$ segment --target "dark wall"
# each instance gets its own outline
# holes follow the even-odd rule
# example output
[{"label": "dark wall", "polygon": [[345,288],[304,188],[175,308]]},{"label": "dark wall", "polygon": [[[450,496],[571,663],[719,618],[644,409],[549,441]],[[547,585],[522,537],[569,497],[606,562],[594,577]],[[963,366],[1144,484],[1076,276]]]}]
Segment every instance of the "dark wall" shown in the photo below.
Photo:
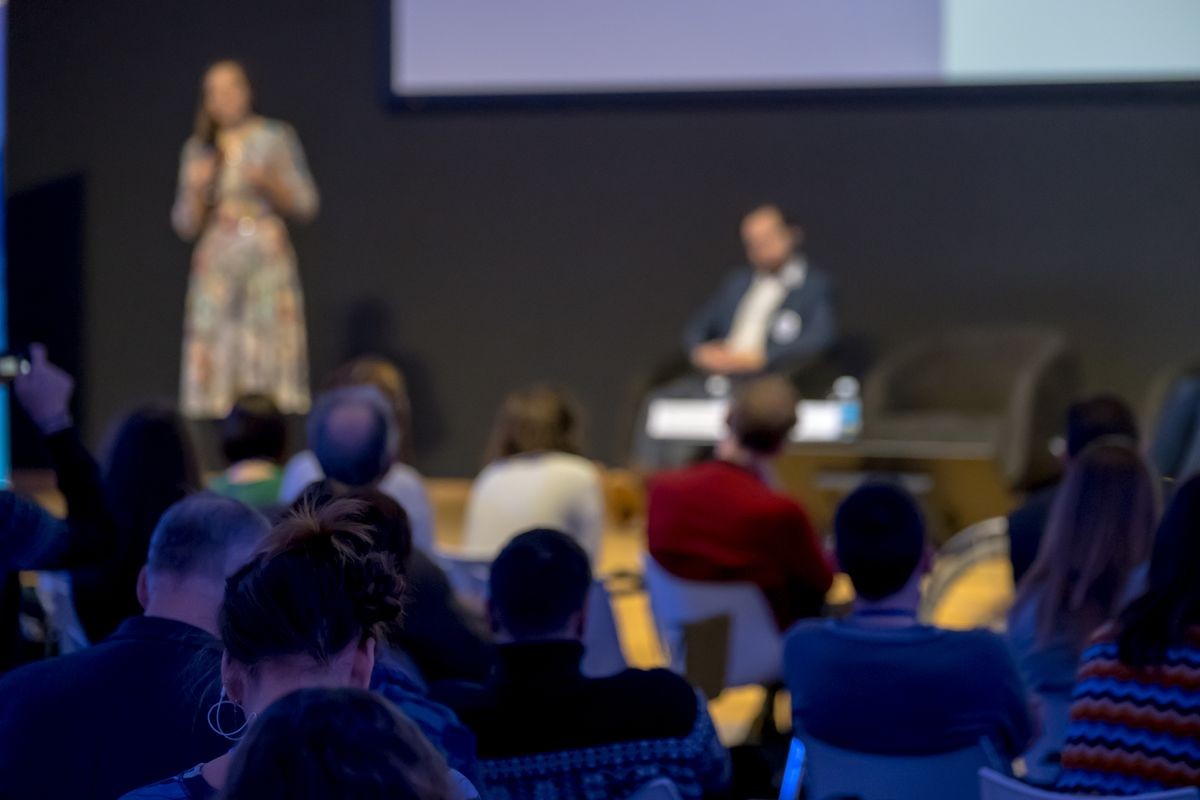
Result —
[{"label": "dark wall", "polygon": [[385,20],[378,2],[311,0],[105,0],[14,0],[11,5],[10,191],[22,191],[74,172],[86,178],[85,325],[86,401],[94,427],[140,398],[175,394],[188,251],[167,226],[179,148],[188,132],[199,74],[210,59],[230,53],[248,60],[263,112],[295,123],[324,196],[322,216],[295,236],[307,295],[313,371],[318,376],[363,341],[403,355],[417,375],[421,465],[435,475],[473,471],[494,406],[507,388],[546,377],[572,387],[588,407],[592,451],[609,459],[622,452],[615,433],[632,383],[673,348],[682,320],[739,256],[735,222],[746,205],[769,197],[788,205],[808,228],[812,254],[838,281],[843,326],[883,347],[935,328],[980,321],[1027,320],[1054,323],[1068,331],[1084,350],[1089,383],[1139,396],[1156,367],[1200,349],[1196,311],[1200,288],[1200,104],[1196,95],[985,93],[782,101],[774,106],[397,113],[384,103]]}]

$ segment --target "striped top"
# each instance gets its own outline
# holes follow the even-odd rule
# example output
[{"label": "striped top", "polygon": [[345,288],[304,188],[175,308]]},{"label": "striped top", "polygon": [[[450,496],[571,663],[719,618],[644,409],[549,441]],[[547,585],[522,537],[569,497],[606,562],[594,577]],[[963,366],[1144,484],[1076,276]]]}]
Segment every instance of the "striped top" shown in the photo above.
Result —
[{"label": "striped top", "polygon": [[1129,795],[1184,786],[1200,786],[1200,627],[1191,628],[1184,645],[1168,649],[1163,663],[1145,668],[1132,668],[1120,662],[1112,628],[1103,629],[1084,652],[1072,700],[1067,744],[1062,753],[1063,768],[1057,789],[1078,794]]}]

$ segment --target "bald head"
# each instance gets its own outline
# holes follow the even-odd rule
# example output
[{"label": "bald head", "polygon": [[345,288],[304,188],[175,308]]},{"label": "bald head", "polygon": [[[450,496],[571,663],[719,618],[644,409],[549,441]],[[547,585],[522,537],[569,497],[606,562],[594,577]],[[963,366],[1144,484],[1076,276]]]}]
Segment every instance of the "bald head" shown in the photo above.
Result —
[{"label": "bald head", "polygon": [[777,205],[767,204],[756,207],[746,214],[741,222],[741,236],[748,260],[759,271],[776,272],[794,255],[800,244],[802,235],[798,227],[791,224],[782,210]]},{"label": "bald head", "polygon": [[796,412],[798,397],[790,382],[781,376],[767,376],[744,384],[733,398],[728,417],[730,431],[740,445],[755,454],[770,455],[780,450],[797,421]]},{"label": "bald head", "polygon": [[364,386],[332,390],[321,397],[311,417],[309,435],[310,445],[327,477],[351,487],[363,487],[371,485],[385,473],[392,456],[390,441],[391,410],[386,400],[378,390]]}]

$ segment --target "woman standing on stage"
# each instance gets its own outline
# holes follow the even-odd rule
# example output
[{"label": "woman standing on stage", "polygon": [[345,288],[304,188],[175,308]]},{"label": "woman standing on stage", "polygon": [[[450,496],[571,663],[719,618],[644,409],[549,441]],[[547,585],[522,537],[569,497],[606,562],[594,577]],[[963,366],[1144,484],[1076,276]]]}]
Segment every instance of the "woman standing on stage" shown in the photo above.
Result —
[{"label": "woman standing on stage", "polygon": [[242,65],[225,59],[210,66],[205,73],[194,133],[184,145],[171,223],[184,240],[196,240],[186,304],[180,405],[185,416],[194,419],[224,418],[239,395],[253,393],[270,395],[283,413],[305,414],[310,402],[303,302],[294,252],[284,219],[307,223],[318,213],[318,195],[295,132],[288,124],[259,116],[252,111],[250,85]]}]

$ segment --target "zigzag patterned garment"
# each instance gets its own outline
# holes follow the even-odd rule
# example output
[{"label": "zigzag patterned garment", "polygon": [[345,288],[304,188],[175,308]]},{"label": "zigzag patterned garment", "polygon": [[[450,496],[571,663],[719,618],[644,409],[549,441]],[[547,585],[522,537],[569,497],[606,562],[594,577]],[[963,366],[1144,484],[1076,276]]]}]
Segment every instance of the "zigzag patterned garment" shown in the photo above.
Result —
[{"label": "zigzag patterned garment", "polygon": [[1162,664],[1136,670],[1121,663],[1111,631],[1102,632],[1083,655],[1072,702],[1067,743],[1062,753],[1063,769],[1057,789],[1077,794],[1129,795],[1184,786],[1200,786],[1200,628],[1192,628],[1183,646],[1169,648]]}]

